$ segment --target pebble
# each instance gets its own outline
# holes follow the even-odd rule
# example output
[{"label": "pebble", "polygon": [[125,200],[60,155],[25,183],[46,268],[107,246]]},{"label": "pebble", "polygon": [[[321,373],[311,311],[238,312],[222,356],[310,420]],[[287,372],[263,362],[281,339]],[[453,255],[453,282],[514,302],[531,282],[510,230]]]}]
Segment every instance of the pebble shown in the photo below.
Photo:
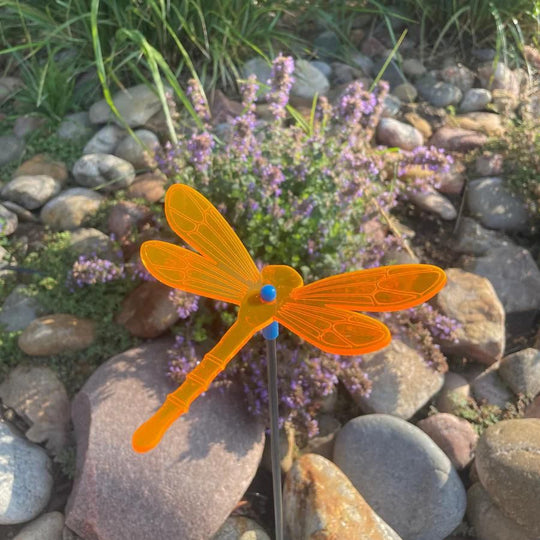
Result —
[{"label": "pebble", "polygon": [[443,450],[457,470],[462,470],[471,462],[474,456],[474,451],[478,440],[478,436],[468,421],[447,413],[437,413],[422,420],[417,423],[417,427],[421,429],[432,438],[435,443]]},{"label": "pebble", "polygon": [[34,223],[38,223],[39,221],[35,214],[18,204],[11,201],[4,200],[2,203],[5,208],[12,212],[16,214],[20,222]]},{"label": "pebble", "polygon": [[412,84],[408,83],[402,83],[395,87],[392,92],[404,103],[411,103],[415,101],[417,97],[418,93],[416,89]]},{"label": "pebble", "polygon": [[0,167],[17,160],[23,155],[25,148],[25,144],[23,139],[20,139],[14,135],[9,134],[7,135],[0,135]]},{"label": "pebble", "polygon": [[307,99],[312,99],[316,94],[320,96],[326,94],[330,87],[329,81],[323,73],[313,66],[307,61],[299,58],[295,63],[295,69],[293,74],[294,82],[291,89],[291,95],[294,96]]},{"label": "pebble", "polygon": [[64,191],[54,198],[49,201],[42,209],[40,215],[42,222],[47,225],[56,230],[70,230],[80,227],[85,220],[96,213],[104,200],[104,197],[92,190],[83,188],[71,188]]},{"label": "pebble", "polygon": [[483,277],[455,268],[445,269],[447,284],[434,299],[435,303],[441,313],[457,321],[459,326],[455,331],[457,342],[442,341],[443,351],[455,355],[463,355],[478,362],[489,365],[502,358],[505,345],[505,314],[503,306],[489,280]]},{"label": "pebble", "polygon": [[[113,97],[113,101],[121,117],[125,123],[131,127],[143,126],[152,116],[162,109],[158,94],[144,84],[140,84],[117,92]],[[112,112],[107,102],[104,99],[92,105],[89,110],[89,117],[92,124],[100,124],[112,121],[122,127],[122,123]],[[165,91],[173,91],[169,88],[165,87]]]},{"label": "pebble", "polygon": [[457,105],[461,100],[463,95],[461,90],[455,85],[444,82],[437,81],[431,76],[425,76],[416,82],[416,87],[420,96],[435,107],[446,107],[452,105]]},{"label": "pebble", "polygon": [[[243,78],[246,79],[251,75],[255,75],[257,80],[265,84],[266,84],[271,77],[271,67],[262,57],[258,56],[245,62],[241,70]],[[261,89],[259,95],[266,95],[269,90],[265,89]]]},{"label": "pebble", "polygon": [[540,421],[533,419],[514,419],[499,422],[486,430],[478,442],[476,454],[476,468],[481,483],[490,497],[504,513],[534,538],[540,537],[540,514],[537,509],[540,498]]},{"label": "pebble", "polygon": [[389,94],[387,94],[383,100],[383,104],[382,117],[392,117],[398,114],[402,104],[401,100],[396,96]]},{"label": "pebble", "polygon": [[69,314],[57,313],[40,317],[31,322],[19,337],[18,344],[22,351],[31,356],[47,356],[85,349],[93,343],[95,338],[95,325],[93,321],[76,317]]},{"label": "pebble", "polygon": [[334,58],[341,45],[338,35],[333,30],[326,30],[315,37],[313,41],[313,46],[318,58],[325,60]]},{"label": "pebble", "polygon": [[94,134],[84,147],[83,154],[112,154],[118,143],[122,140],[126,133],[125,130],[115,125],[107,125]]},{"label": "pebble", "polygon": [[437,175],[438,186],[437,190],[441,193],[449,195],[460,195],[463,191],[465,180],[465,175],[466,167],[459,159],[455,159],[454,163],[450,165],[448,172],[439,172]]},{"label": "pebble", "polygon": [[420,77],[426,73],[426,69],[422,62],[416,59],[412,58],[408,58],[403,61],[403,70],[405,75],[412,78],[416,78]]},{"label": "pebble", "polygon": [[332,67],[327,63],[323,61],[317,60],[312,60],[314,61],[310,61],[311,66],[317,69],[328,79],[332,76]]},{"label": "pebble", "polygon": [[407,196],[411,202],[421,209],[428,212],[438,215],[441,219],[449,221],[456,219],[457,215],[457,211],[451,202],[446,197],[435,190],[429,188],[420,192],[415,192],[411,191],[407,193]]},{"label": "pebble", "polygon": [[57,376],[50,368],[43,366],[24,366],[20,365],[9,372],[8,376],[0,385],[0,396],[3,403],[12,408],[19,414],[30,421],[31,426],[24,435],[31,441],[37,443],[46,443],[47,448],[55,456],[63,449],[67,441],[70,421],[70,403],[66,390]]},{"label": "pebble", "polygon": [[465,92],[462,100],[459,105],[459,112],[464,113],[479,111],[483,111],[492,99],[492,95],[490,91],[483,88],[471,88]]},{"label": "pebble", "polygon": [[412,150],[418,146],[422,146],[424,141],[421,133],[416,128],[392,118],[381,118],[376,131],[377,139],[379,143],[392,147],[398,147],[407,150]]},{"label": "pebble", "polygon": [[429,141],[431,145],[451,151],[460,152],[468,152],[484,146],[488,140],[485,134],[456,127],[451,127],[443,126],[436,131]]},{"label": "pebble", "polygon": [[45,175],[51,177],[63,185],[65,184],[68,178],[68,171],[64,162],[57,160],[46,154],[36,154],[36,155],[22,163],[16,170],[13,175],[15,177],[22,176]]},{"label": "pebble", "polygon": [[490,250],[484,256],[466,260],[463,265],[466,270],[485,277],[490,281],[503,305],[507,315],[521,312],[532,311],[540,309],[540,271],[529,251],[514,244],[510,243]]},{"label": "pebble", "polygon": [[62,533],[64,526],[64,515],[60,512],[55,511],[43,514],[29,524],[25,525],[13,539],[14,540],[62,540]]},{"label": "pebble", "polygon": [[20,283],[13,289],[5,299],[0,310],[0,323],[6,332],[14,332],[25,329],[31,321],[38,317],[42,310],[35,298],[29,294],[28,288]]},{"label": "pebble", "polygon": [[5,422],[0,422],[0,461],[2,465],[0,472],[0,525],[6,525],[22,523],[34,519],[43,511],[49,500],[53,486],[52,467],[51,461],[43,449],[14,434]]},{"label": "pebble", "polygon": [[1,196],[11,201],[19,204],[28,210],[34,210],[43,206],[46,202],[59,193],[61,189],[61,185],[58,181],[51,177],[46,175],[25,175],[16,177],[5,185],[1,191]]},{"label": "pebble", "polygon": [[230,516],[225,522],[216,534],[212,538],[211,540],[271,540],[270,538],[261,526],[251,519],[241,516]]},{"label": "pebble", "polygon": [[504,357],[500,363],[499,374],[504,381],[512,390],[516,394],[520,394],[529,395],[533,397],[540,393],[540,351],[533,348],[526,348]]},{"label": "pebble", "polygon": [[529,220],[529,214],[523,201],[506,186],[502,177],[488,177],[474,180],[469,183],[467,195],[467,207],[471,215],[476,218],[486,227],[493,229],[514,232],[523,231],[528,228]]},{"label": "pebble", "polygon": [[17,214],[11,211],[7,208],[4,205],[0,204],[0,237],[4,236],[8,236],[14,233],[17,228],[18,224],[18,219]]},{"label": "pebble", "polygon": [[437,410],[442,413],[456,414],[456,410],[460,408],[462,404],[466,404],[470,396],[470,386],[467,379],[457,373],[449,371],[445,374],[444,384],[437,397],[436,406]]},{"label": "pebble", "polygon": [[135,171],[132,164],[114,155],[98,153],[84,155],[73,165],[73,174],[77,183],[82,186],[89,188],[101,189],[108,192],[126,188],[135,180]]},{"label": "pebble", "polygon": [[[396,87],[403,83],[407,83],[408,82],[395,61],[393,59],[386,67],[381,79],[388,82],[392,90]],[[383,57],[374,61],[371,73],[373,77],[376,77],[382,69],[386,61],[387,57]]]},{"label": "pebble", "polygon": [[466,494],[458,474],[445,454],[427,435],[418,428],[401,419],[390,415],[375,414],[358,417],[348,422],[338,434],[334,449],[334,462],[346,475],[373,510],[405,540],[443,540],[459,525],[465,512]]},{"label": "pebble", "polygon": [[59,138],[72,141],[87,140],[92,134],[94,130],[93,129],[88,112],[84,111],[71,114],[64,117],[59,126],[56,133]]},{"label": "pebble", "polygon": [[343,472],[330,461],[316,454],[306,454],[297,459],[286,477],[283,496],[284,518],[290,538],[297,540],[327,539],[384,540],[400,540],[399,536],[375,513]]},{"label": "pebble", "polygon": [[155,162],[154,155],[160,146],[158,137],[152,131],[145,129],[138,129],[133,132],[139,138],[140,143],[129,134],[121,140],[114,150],[115,155],[131,163],[136,170],[147,169],[155,166]]},{"label": "pebble", "polygon": [[492,501],[487,493],[480,483],[476,481],[467,492],[468,505],[467,506],[467,516],[470,523],[474,528],[477,540],[534,540],[531,536],[526,533],[519,525],[503,514],[496,504]]},{"label": "pebble", "polygon": [[[353,394],[353,399],[359,404],[363,411],[369,413],[373,412],[391,414],[406,419],[410,418],[422,407],[441,389],[444,379],[443,374],[434,371],[425,361],[419,353],[398,339],[394,338],[389,346],[379,351],[362,356],[362,370],[368,377],[372,384],[371,392],[367,395]],[[348,386],[346,371],[343,377],[344,385]]]},{"label": "pebble", "polygon": [[148,343],[111,358],[96,370],[73,401],[72,414],[77,443],[78,473],[66,510],[66,526],[84,538],[88,538],[88,530],[98,538],[144,540],[151,538],[193,540],[213,537],[246,491],[257,470],[264,446],[264,426],[250,416],[240,395],[232,387],[223,392],[212,388],[192,404],[190,411],[174,423],[157,448],[146,454],[138,454],[133,451],[131,441],[134,430],[154,413],[175,386],[165,376],[168,354],[173,340],[161,340]]},{"label": "pebble", "polygon": [[446,82],[459,88],[463,94],[470,90],[473,86],[476,74],[465,66],[459,64],[457,65],[450,65],[441,70],[440,74],[442,79]]},{"label": "pebble", "polygon": [[144,338],[155,338],[162,334],[179,319],[174,302],[169,296],[171,288],[157,282],[145,282],[132,291],[124,300],[116,317],[116,322],[124,326],[133,336]]},{"label": "pebble", "polygon": [[404,116],[408,123],[417,129],[423,135],[425,139],[429,139],[432,135],[432,130],[430,124],[421,116],[417,114],[412,112],[407,112]]},{"label": "pebble", "polygon": [[368,77],[372,75],[373,69],[374,64],[372,59],[364,54],[357,52],[351,56],[350,61],[355,67],[359,68],[362,72],[363,76]]}]

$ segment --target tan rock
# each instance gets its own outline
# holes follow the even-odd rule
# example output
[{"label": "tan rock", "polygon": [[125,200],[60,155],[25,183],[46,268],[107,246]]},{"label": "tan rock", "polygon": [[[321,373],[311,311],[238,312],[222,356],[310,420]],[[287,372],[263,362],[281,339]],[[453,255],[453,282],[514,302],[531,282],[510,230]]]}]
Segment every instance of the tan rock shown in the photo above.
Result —
[{"label": "tan rock", "polygon": [[458,127],[464,129],[481,132],[489,136],[500,136],[505,132],[501,119],[502,117],[498,114],[486,112],[471,112],[461,115],[453,116],[449,116],[447,120],[447,125],[451,127]]},{"label": "tan rock", "polygon": [[47,356],[84,349],[91,345],[95,338],[95,323],[89,319],[79,318],[69,314],[62,313],[43,316],[32,321],[19,337],[18,342],[19,347],[27,354],[33,356]]},{"label": "tan rock", "polygon": [[16,170],[13,175],[14,177],[21,176],[45,175],[53,178],[62,184],[65,184],[68,178],[68,173],[67,166],[61,161],[54,160],[52,157],[46,154],[38,154],[21,164]]},{"label": "tan rock", "polygon": [[153,203],[158,201],[165,195],[165,186],[167,179],[162,173],[156,172],[150,172],[136,176],[134,183],[129,186],[126,193],[129,198],[140,198],[144,199],[148,202]]}]

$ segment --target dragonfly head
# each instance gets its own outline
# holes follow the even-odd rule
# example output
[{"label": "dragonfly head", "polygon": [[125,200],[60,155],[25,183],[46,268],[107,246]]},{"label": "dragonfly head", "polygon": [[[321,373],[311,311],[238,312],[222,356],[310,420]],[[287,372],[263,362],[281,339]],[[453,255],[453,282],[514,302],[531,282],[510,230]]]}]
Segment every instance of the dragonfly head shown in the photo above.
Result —
[{"label": "dragonfly head", "polygon": [[303,280],[299,273],[290,266],[282,265],[269,265],[262,269],[262,275],[263,283],[273,285],[276,289],[278,301],[287,297],[292,290],[303,285]]}]

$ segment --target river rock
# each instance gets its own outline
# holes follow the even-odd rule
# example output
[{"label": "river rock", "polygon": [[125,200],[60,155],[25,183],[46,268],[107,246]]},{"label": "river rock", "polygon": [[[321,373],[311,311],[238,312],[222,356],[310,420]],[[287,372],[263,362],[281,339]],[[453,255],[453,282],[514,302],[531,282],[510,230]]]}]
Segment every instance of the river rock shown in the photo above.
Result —
[{"label": "river rock", "polygon": [[154,450],[146,454],[136,454],[131,445],[132,435],[136,428],[153,414],[175,386],[165,375],[172,340],[151,342],[113,357],[97,369],[74,399],[72,413],[77,443],[77,473],[66,511],[66,525],[83,538],[98,538],[102,540],[146,540],[150,538],[193,540],[213,537],[245,492],[256,472],[264,445],[264,426],[250,417],[242,399],[232,387],[223,392],[212,388],[193,403],[189,412],[174,423]]},{"label": "river rock", "polygon": [[17,285],[5,299],[0,312],[0,324],[4,326],[5,331],[12,332],[22,330],[43,312],[43,308],[38,303],[33,296],[30,295],[26,286],[22,285]]},{"label": "river rock", "polygon": [[146,129],[139,129],[134,131],[135,136],[139,138],[139,142],[130,135],[128,135],[119,142],[114,151],[115,155],[131,163],[136,170],[147,169],[155,166],[155,161],[154,156],[160,145],[158,137],[151,131]]},{"label": "river rock", "polygon": [[151,214],[149,209],[143,206],[137,204],[131,201],[122,201],[114,205],[109,214],[107,225],[109,233],[116,239],[121,242],[126,241],[130,234],[136,231],[140,225],[151,218]]},{"label": "river rock", "polygon": [[25,434],[30,441],[38,443],[46,443],[48,449],[56,456],[66,444],[68,434],[70,418],[70,407],[68,395],[63,385],[56,375],[50,368],[43,366],[18,366],[10,372],[8,376],[0,385],[0,396],[3,403],[12,408],[19,414],[30,421],[31,426]]},{"label": "river rock", "polygon": [[[362,369],[368,377],[372,384],[371,392],[367,395],[353,392],[353,398],[365,412],[373,412],[390,414],[407,419],[411,417],[433,396],[439,391],[443,384],[444,376],[429,367],[420,354],[398,339],[393,339],[389,346],[379,351],[362,356]],[[344,386],[349,386],[346,371],[343,377]]]},{"label": "river rock", "polygon": [[51,200],[42,208],[40,216],[44,224],[49,225],[52,229],[61,230],[70,230],[81,226],[85,219],[95,214],[105,198],[95,191],[83,188],[71,188],[64,191],[59,195]]},{"label": "river rock", "polygon": [[18,117],[15,121],[13,128],[13,133],[18,137],[22,139],[26,137],[31,133],[35,132],[43,126],[45,122],[45,118],[31,115],[27,114]]},{"label": "river rock", "polygon": [[498,176],[503,173],[504,159],[501,154],[485,151],[475,159],[475,171],[478,176],[485,177],[491,177]]},{"label": "river rock", "polygon": [[88,112],[84,111],[67,115],[61,122],[57,130],[57,136],[62,139],[74,141],[86,140],[92,135],[93,129]]},{"label": "river rock", "polygon": [[284,518],[291,538],[296,540],[329,539],[333,538],[363,540],[399,540],[400,538],[371,508],[345,475],[330,461],[316,454],[306,454],[295,461],[285,480],[283,499],[284,509]]},{"label": "river rock", "polygon": [[85,349],[93,343],[95,338],[95,325],[93,321],[76,317],[72,315],[59,313],[40,317],[31,322],[19,337],[18,342],[19,347],[27,354],[33,356],[47,356]]},{"label": "river rock", "polygon": [[467,492],[468,505],[467,506],[467,516],[470,523],[474,528],[477,540],[534,540],[531,536],[526,533],[518,524],[503,514],[496,504],[492,501],[487,493],[480,483],[476,482]]},{"label": "river rock", "polygon": [[476,433],[469,422],[463,419],[447,413],[439,413],[428,417],[418,422],[417,426],[430,436],[433,440],[444,452],[457,470],[463,469],[472,461],[478,438]]},{"label": "river rock", "polygon": [[172,289],[158,282],[145,282],[132,291],[125,299],[116,318],[116,322],[126,327],[132,335],[144,338],[154,338],[162,334],[179,319],[175,304],[169,294]]},{"label": "river rock", "polygon": [[457,342],[442,341],[443,350],[453,354],[464,355],[479,362],[489,365],[501,358],[505,348],[505,314],[503,306],[489,280],[456,268],[450,268],[445,271],[447,276],[447,284],[434,299],[438,308],[443,314],[456,320],[460,324],[456,330]]},{"label": "river rock", "polygon": [[68,171],[64,162],[56,160],[47,154],[37,154],[30,159],[25,161],[17,168],[13,174],[14,177],[21,176],[45,175],[51,177],[63,185],[65,184],[68,178]]},{"label": "river rock", "polygon": [[463,217],[459,226],[456,239],[452,248],[459,253],[463,253],[478,256],[484,255],[490,250],[494,248],[510,244],[510,239],[500,232],[484,228],[474,219],[467,217]]},{"label": "river rock", "polygon": [[524,231],[528,228],[529,220],[528,212],[524,203],[520,198],[504,185],[504,180],[499,177],[490,177],[473,180],[469,183],[467,195],[467,206],[471,215],[476,218],[486,227],[493,229],[514,232]]},{"label": "river rock", "polygon": [[62,540],[62,533],[64,526],[64,517],[62,513],[57,511],[45,513],[30,523],[24,526],[12,540]]},{"label": "river rock", "polygon": [[118,143],[122,140],[126,133],[125,130],[115,125],[107,125],[94,134],[92,138],[88,141],[83,150],[83,154],[94,154],[98,153],[103,154],[112,154]]},{"label": "river rock", "polygon": [[322,95],[326,94],[330,87],[328,80],[324,74],[316,68],[311,65],[308,61],[299,58],[295,63],[295,69],[293,74],[294,82],[291,88],[291,95],[294,96],[306,99],[313,99],[315,94]]},{"label": "river rock", "polygon": [[457,105],[461,100],[463,95],[461,90],[457,86],[445,82],[437,81],[430,76],[425,76],[416,82],[416,87],[421,97],[435,107],[446,107],[450,105]]},{"label": "river rock", "polygon": [[137,198],[143,199],[150,203],[158,202],[165,194],[165,186],[167,179],[163,174],[156,172],[149,172],[136,176],[134,182],[130,185],[126,191],[127,197],[136,199]]},{"label": "river rock", "polygon": [[481,132],[489,136],[501,136],[504,132],[504,128],[502,124],[501,116],[497,114],[488,112],[469,112],[469,113],[448,117],[447,125],[464,129]]},{"label": "river rock", "polygon": [[457,212],[453,205],[446,197],[435,190],[429,188],[422,191],[413,192],[415,191],[407,192],[407,196],[411,202],[421,209],[428,212],[438,215],[441,219],[449,221],[456,219],[457,215]]},{"label": "river rock", "polygon": [[445,375],[444,384],[437,397],[436,406],[437,410],[442,413],[446,413],[455,414],[456,410],[467,403],[470,396],[470,386],[466,378],[459,374],[449,371]]},{"label": "river rock", "polygon": [[[154,114],[161,110],[161,103],[157,93],[144,84],[140,84],[117,92],[113,97],[113,101],[121,117],[125,123],[131,127],[136,127],[144,125]],[[122,126],[122,122],[113,114],[107,102],[103,99],[90,107],[89,112],[90,121],[94,124],[99,124],[114,121],[117,125]],[[164,89],[171,91],[168,87]]]},{"label": "river rock", "polygon": [[61,188],[61,184],[52,177],[44,175],[26,175],[24,176],[17,176],[3,187],[1,193],[2,197],[19,204],[29,210],[34,210],[41,207],[49,200],[60,192]]},{"label": "river rock", "polygon": [[52,463],[43,449],[14,434],[5,422],[0,422],[0,459],[2,467],[0,471],[0,525],[5,525],[21,523],[34,519],[43,511],[49,500],[53,486]]},{"label": "river rock", "polygon": [[1,167],[20,158],[24,154],[25,146],[24,140],[17,137],[11,134],[0,135],[0,167]]},{"label": "river rock", "polygon": [[507,315],[517,313],[540,309],[540,271],[529,251],[517,245],[511,243],[490,250],[482,257],[468,259],[463,262],[464,269],[489,279],[503,305]]},{"label": "river rock", "polygon": [[540,537],[540,514],[538,510],[538,501],[540,501],[540,422],[536,419],[514,419],[499,422],[486,430],[478,442],[476,456],[476,467],[480,481],[490,497],[508,518],[513,520],[534,538]]},{"label": "river rock", "polygon": [[472,391],[474,396],[478,402],[482,402],[499,407],[502,411],[510,403],[514,403],[514,396],[499,376],[498,371],[499,363],[495,363],[472,379],[471,385]]},{"label": "river rock", "polygon": [[426,73],[426,69],[422,62],[414,58],[408,58],[403,61],[403,70],[404,74],[412,78],[412,79],[420,77]]},{"label": "river rock", "polygon": [[379,143],[391,147],[398,147],[407,150],[412,150],[417,147],[423,145],[423,136],[417,129],[407,124],[391,118],[381,118],[376,131],[376,135]]},{"label": "river rock", "polygon": [[402,83],[395,87],[392,92],[404,103],[411,103],[415,101],[417,97],[418,93],[416,89],[413,84],[407,83]]},{"label": "river rock", "polygon": [[540,393],[540,351],[533,348],[527,348],[509,355],[503,358],[500,364],[499,371],[499,375],[512,390],[516,394],[520,394],[529,395],[533,397]]},{"label": "river rock", "polygon": [[93,228],[79,228],[72,231],[70,236],[69,245],[70,249],[78,256],[82,255],[91,256],[96,256],[102,258],[111,260],[114,262],[122,262],[123,259],[121,250],[118,250],[109,236],[97,229]]},{"label": "river rock", "polygon": [[14,233],[17,228],[18,224],[18,218],[17,214],[8,209],[4,205],[0,204],[0,237],[4,236],[8,236]]},{"label": "river rock", "polygon": [[102,189],[108,192],[126,188],[134,181],[135,175],[135,171],[132,164],[116,156],[108,154],[95,153],[82,156],[73,166],[73,174],[77,183],[82,186],[90,188]]},{"label": "river rock", "polygon": [[390,415],[375,414],[358,417],[348,422],[337,436],[334,451],[334,461],[348,477],[373,510],[405,540],[442,540],[458,526],[465,512],[466,494],[458,475],[448,458],[429,436],[416,427],[401,419]]},{"label": "river rock", "polygon": [[459,111],[462,113],[474,112],[479,111],[483,111],[492,99],[492,95],[490,91],[482,88],[472,88],[466,91],[460,104],[459,105]]},{"label": "river rock", "polygon": [[450,65],[441,70],[441,77],[444,81],[457,87],[464,93],[468,91],[472,88],[475,78],[475,73],[465,66],[459,64],[457,65]]}]

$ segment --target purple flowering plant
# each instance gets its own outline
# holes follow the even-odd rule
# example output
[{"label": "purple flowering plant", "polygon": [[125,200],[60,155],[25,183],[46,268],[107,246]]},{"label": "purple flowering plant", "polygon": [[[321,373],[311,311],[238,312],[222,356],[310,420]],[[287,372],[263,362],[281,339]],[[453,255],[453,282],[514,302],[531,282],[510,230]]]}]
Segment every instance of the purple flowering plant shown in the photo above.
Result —
[{"label": "purple flowering plant", "polygon": [[[447,170],[452,161],[444,152],[432,147],[419,147],[412,151],[389,151],[374,144],[375,129],[381,116],[388,87],[383,81],[370,93],[358,82],[352,82],[333,106],[323,95],[315,102],[309,121],[291,123],[288,106],[289,95],[294,79],[294,61],[280,54],[273,62],[271,79],[266,82],[268,119],[262,122],[257,115],[257,100],[262,101],[259,83],[253,76],[242,82],[241,89],[243,112],[226,124],[225,135],[218,138],[210,125],[210,114],[200,88],[192,80],[189,93],[205,128],[178,135],[178,144],[168,145],[157,158],[159,166],[173,181],[192,185],[210,199],[230,222],[254,258],[268,264],[289,264],[301,272],[306,282],[337,273],[380,265],[388,248],[403,249],[403,239],[395,235],[382,218],[412,191],[420,191],[436,187],[437,172]],[[301,343],[296,336],[282,335],[279,340],[281,421],[292,421],[310,435],[317,433],[316,413],[325,397],[332,392],[344,370],[357,388],[365,392],[369,390],[369,382],[358,367],[358,358],[329,356]],[[184,319],[168,373],[178,384],[201,357],[194,352],[195,336],[221,335],[235,318],[234,308],[202,302],[195,317]],[[446,370],[445,359],[435,342],[438,332],[453,337],[454,322],[441,318],[431,307],[392,314],[378,314],[398,336],[406,331],[425,353],[426,359],[435,369]],[[250,411],[266,418],[266,377],[263,341],[245,348],[218,378],[223,385],[234,380],[244,388]],[[379,235],[367,234],[367,224],[375,218],[381,222]],[[416,178],[407,173],[410,166],[420,166],[429,173]],[[208,332],[204,333],[196,321],[205,318]]]}]

